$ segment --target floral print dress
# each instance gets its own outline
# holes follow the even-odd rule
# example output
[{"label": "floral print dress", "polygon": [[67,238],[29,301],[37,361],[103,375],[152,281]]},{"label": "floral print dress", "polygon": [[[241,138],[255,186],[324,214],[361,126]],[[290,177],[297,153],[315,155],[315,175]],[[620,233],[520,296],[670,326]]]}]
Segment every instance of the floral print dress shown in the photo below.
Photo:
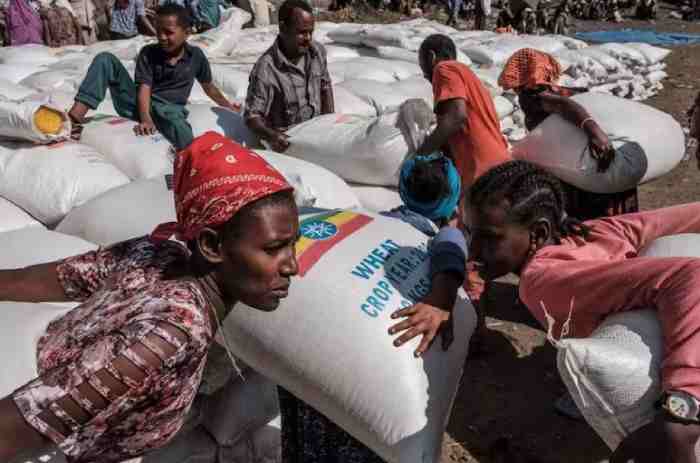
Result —
[{"label": "floral print dress", "polygon": [[[118,462],[137,456],[166,444],[182,426],[198,389],[213,333],[206,297],[192,279],[168,279],[166,270],[187,260],[187,251],[174,241],[155,245],[146,238],[139,238],[61,261],[57,268],[58,278],[68,298],[84,303],[51,323],[38,345],[37,360],[39,376],[13,393],[12,398],[28,423],[40,433],[55,443],[71,463]],[[123,367],[125,362],[137,368],[140,374],[127,373]],[[76,414],[76,404],[82,413]]]}]

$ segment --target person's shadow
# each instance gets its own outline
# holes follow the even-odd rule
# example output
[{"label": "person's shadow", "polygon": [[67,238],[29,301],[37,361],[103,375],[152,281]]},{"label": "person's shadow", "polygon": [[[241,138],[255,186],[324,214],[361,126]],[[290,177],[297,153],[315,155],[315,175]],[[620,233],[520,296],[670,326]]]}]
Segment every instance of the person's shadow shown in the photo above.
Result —
[{"label": "person's shadow", "polygon": [[552,463],[556,462],[581,463],[600,462],[610,456],[610,451],[587,423],[562,416],[555,411],[554,401],[566,392],[556,367],[556,349],[545,341],[544,333],[536,321],[523,306],[517,304],[517,287],[514,283],[492,282],[488,295],[487,332],[484,340],[484,351],[475,356],[468,356],[447,431],[456,444],[460,445],[481,463]]}]

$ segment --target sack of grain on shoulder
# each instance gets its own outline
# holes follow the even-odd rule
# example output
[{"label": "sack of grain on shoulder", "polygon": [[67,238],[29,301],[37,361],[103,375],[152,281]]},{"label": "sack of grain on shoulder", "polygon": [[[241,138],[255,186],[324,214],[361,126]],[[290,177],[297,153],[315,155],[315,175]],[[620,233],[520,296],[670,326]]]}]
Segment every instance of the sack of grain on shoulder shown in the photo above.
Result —
[{"label": "sack of grain on shoulder", "polygon": [[324,414],[389,462],[438,462],[444,430],[457,389],[470,338],[476,323],[475,312],[464,293],[460,293],[454,312],[455,341],[446,353],[436,344],[419,360],[412,354],[420,340],[416,339],[401,348],[395,348],[387,331],[395,321],[389,317],[393,311],[412,304],[426,294],[430,286],[428,238],[409,224],[361,211],[302,211],[300,218],[301,238],[296,246],[299,274],[292,285],[288,296],[275,311],[233,310],[224,322],[224,329],[234,355]]},{"label": "sack of grain on shoulder", "polygon": [[615,150],[615,156],[609,168],[604,172],[599,172],[597,162],[592,155],[588,137],[585,132],[557,115],[551,115],[525,138],[512,146],[513,157],[535,163],[564,181],[584,190],[596,193],[613,193],[625,191],[666,174],[680,163],[685,153],[685,136],[681,126],[672,116],[644,104],[600,93],[583,93],[571,98],[582,105],[607,134]]},{"label": "sack of grain on shoulder", "polygon": [[[588,338],[561,340],[558,345],[557,364],[562,379],[577,405],[588,423],[611,449],[615,449],[632,432],[651,421],[657,412],[655,404],[661,393],[660,371],[664,348],[660,323],[655,310],[636,310],[609,316],[599,328]],[[657,239],[640,253],[640,257],[700,257],[700,234],[682,234]]]}]

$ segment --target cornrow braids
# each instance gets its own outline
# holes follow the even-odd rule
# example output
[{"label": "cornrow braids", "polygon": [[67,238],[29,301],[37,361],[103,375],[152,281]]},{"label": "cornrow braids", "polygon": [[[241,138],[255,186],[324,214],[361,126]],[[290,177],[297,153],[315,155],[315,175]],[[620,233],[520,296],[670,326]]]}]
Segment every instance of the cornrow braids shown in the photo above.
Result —
[{"label": "cornrow braids", "polygon": [[508,212],[509,218],[519,224],[528,225],[537,218],[544,217],[550,220],[553,227],[553,238],[558,241],[561,237],[577,235],[587,238],[591,230],[579,220],[566,214],[566,198],[563,187],[557,178],[531,163],[524,161],[517,160],[505,163],[491,169],[477,180],[471,188],[468,199],[470,203],[478,206],[495,202],[501,199],[507,199],[511,206]]}]

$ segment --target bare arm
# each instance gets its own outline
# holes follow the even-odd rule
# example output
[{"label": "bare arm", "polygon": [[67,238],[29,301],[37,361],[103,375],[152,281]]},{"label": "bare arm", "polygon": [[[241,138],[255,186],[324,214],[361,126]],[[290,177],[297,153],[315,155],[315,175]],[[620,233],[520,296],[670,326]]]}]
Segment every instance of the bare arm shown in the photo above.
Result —
[{"label": "bare arm", "polygon": [[149,135],[156,132],[156,128],[151,116],[150,110],[151,104],[151,86],[144,84],[140,84],[138,88],[137,101],[137,106],[139,113],[139,117],[140,123],[133,129],[137,135]]},{"label": "bare arm", "polygon": [[437,113],[437,126],[418,149],[417,154],[422,155],[426,155],[442,149],[448,142],[451,137],[464,128],[467,118],[466,102],[460,98],[455,98],[439,103]]},{"label": "bare arm", "polygon": [[[84,359],[79,358],[71,365],[62,365],[56,368],[64,369],[64,375],[72,377],[64,384],[55,384],[48,386],[41,377],[31,381],[32,387],[40,388],[51,387],[60,398],[51,402],[56,408],[49,408],[45,402],[37,401],[37,410],[23,409],[21,413],[15,402],[24,403],[22,387],[0,401],[0,461],[14,461],[18,456],[35,453],[48,445],[49,441],[28,423],[28,417],[44,422],[67,438],[75,439],[82,432],[99,433],[105,429],[96,425],[93,419],[99,412],[113,421],[118,416],[128,416],[132,413],[140,413],[139,407],[143,399],[142,383],[149,384],[164,373],[166,362],[172,358],[180,348],[189,342],[188,336],[182,329],[167,323],[158,323],[157,328],[131,344],[121,348],[113,359],[107,355],[102,358],[93,356],[89,361],[94,370],[83,367]],[[110,340],[110,334],[96,339],[96,344],[101,344],[104,349],[114,349],[123,343]],[[114,397],[107,397],[92,386],[96,378]],[[115,397],[126,400],[131,406],[124,411],[122,403],[117,409]],[[86,403],[91,404],[92,409],[84,408]],[[70,390],[76,391],[69,395]],[[75,428],[69,427],[70,422]]]},{"label": "bare arm", "polygon": [[686,424],[676,423],[666,419],[664,415],[660,414],[650,423],[634,431],[616,449],[609,461],[613,463],[640,462],[659,462],[672,461],[676,463],[693,463],[697,461],[695,457],[695,445],[700,435],[700,427],[696,424]]},{"label": "bare arm", "polygon": [[585,108],[570,98],[553,94],[555,93],[545,91],[540,94],[543,109],[550,113],[556,113],[569,122],[585,131],[589,138],[593,152],[597,159],[600,171],[606,170],[612,161],[614,156],[614,150],[609,140],[607,135],[591,117]]},{"label": "bare arm", "polygon": [[334,102],[334,98],[332,86],[330,84],[326,85],[323,85],[321,89],[321,113],[325,114],[335,113]]},{"label": "bare arm", "polygon": [[391,327],[389,333],[393,335],[404,331],[394,342],[397,347],[417,336],[422,335],[421,341],[414,354],[418,358],[429,348],[437,334],[441,333],[443,350],[447,350],[453,339],[453,326],[451,316],[459,288],[464,281],[466,272],[467,244],[463,233],[454,227],[444,227],[431,243],[431,288],[427,295],[415,304],[392,314],[392,318],[408,317]]},{"label": "bare arm", "polygon": [[204,91],[207,95],[210,98],[217,104],[223,107],[228,108],[234,111],[240,111],[241,107],[238,103],[232,103],[227,99],[213,82],[203,83],[201,84]]},{"label": "bare arm", "polygon": [[288,137],[282,132],[268,127],[263,118],[263,117],[256,115],[252,115],[246,119],[246,123],[249,129],[250,129],[263,140],[268,141],[271,145],[272,149],[277,152],[284,152],[289,146]]},{"label": "bare arm", "polygon": [[5,397],[0,400],[0,461],[8,461],[19,455],[50,446],[51,442],[40,434],[33,428],[28,425],[26,421],[19,412],[17,407],[10,397]]},{"label": "bare arm", "polygon": [[4,270],[0,270],[0,300],[5,301],[30,302],[56,302],[69,301],[57,277],[57,262],[53,262],[19,269]]},{"label": "bare arm", "polygon": [[587,119],[590,119],[590,115],[585,108],[575,101],[568,97],[557,95],[551,92],[546,91],[539,94],[542,104],[543,109],[549,113],[556,113],[574,125],[579,126]]}]

